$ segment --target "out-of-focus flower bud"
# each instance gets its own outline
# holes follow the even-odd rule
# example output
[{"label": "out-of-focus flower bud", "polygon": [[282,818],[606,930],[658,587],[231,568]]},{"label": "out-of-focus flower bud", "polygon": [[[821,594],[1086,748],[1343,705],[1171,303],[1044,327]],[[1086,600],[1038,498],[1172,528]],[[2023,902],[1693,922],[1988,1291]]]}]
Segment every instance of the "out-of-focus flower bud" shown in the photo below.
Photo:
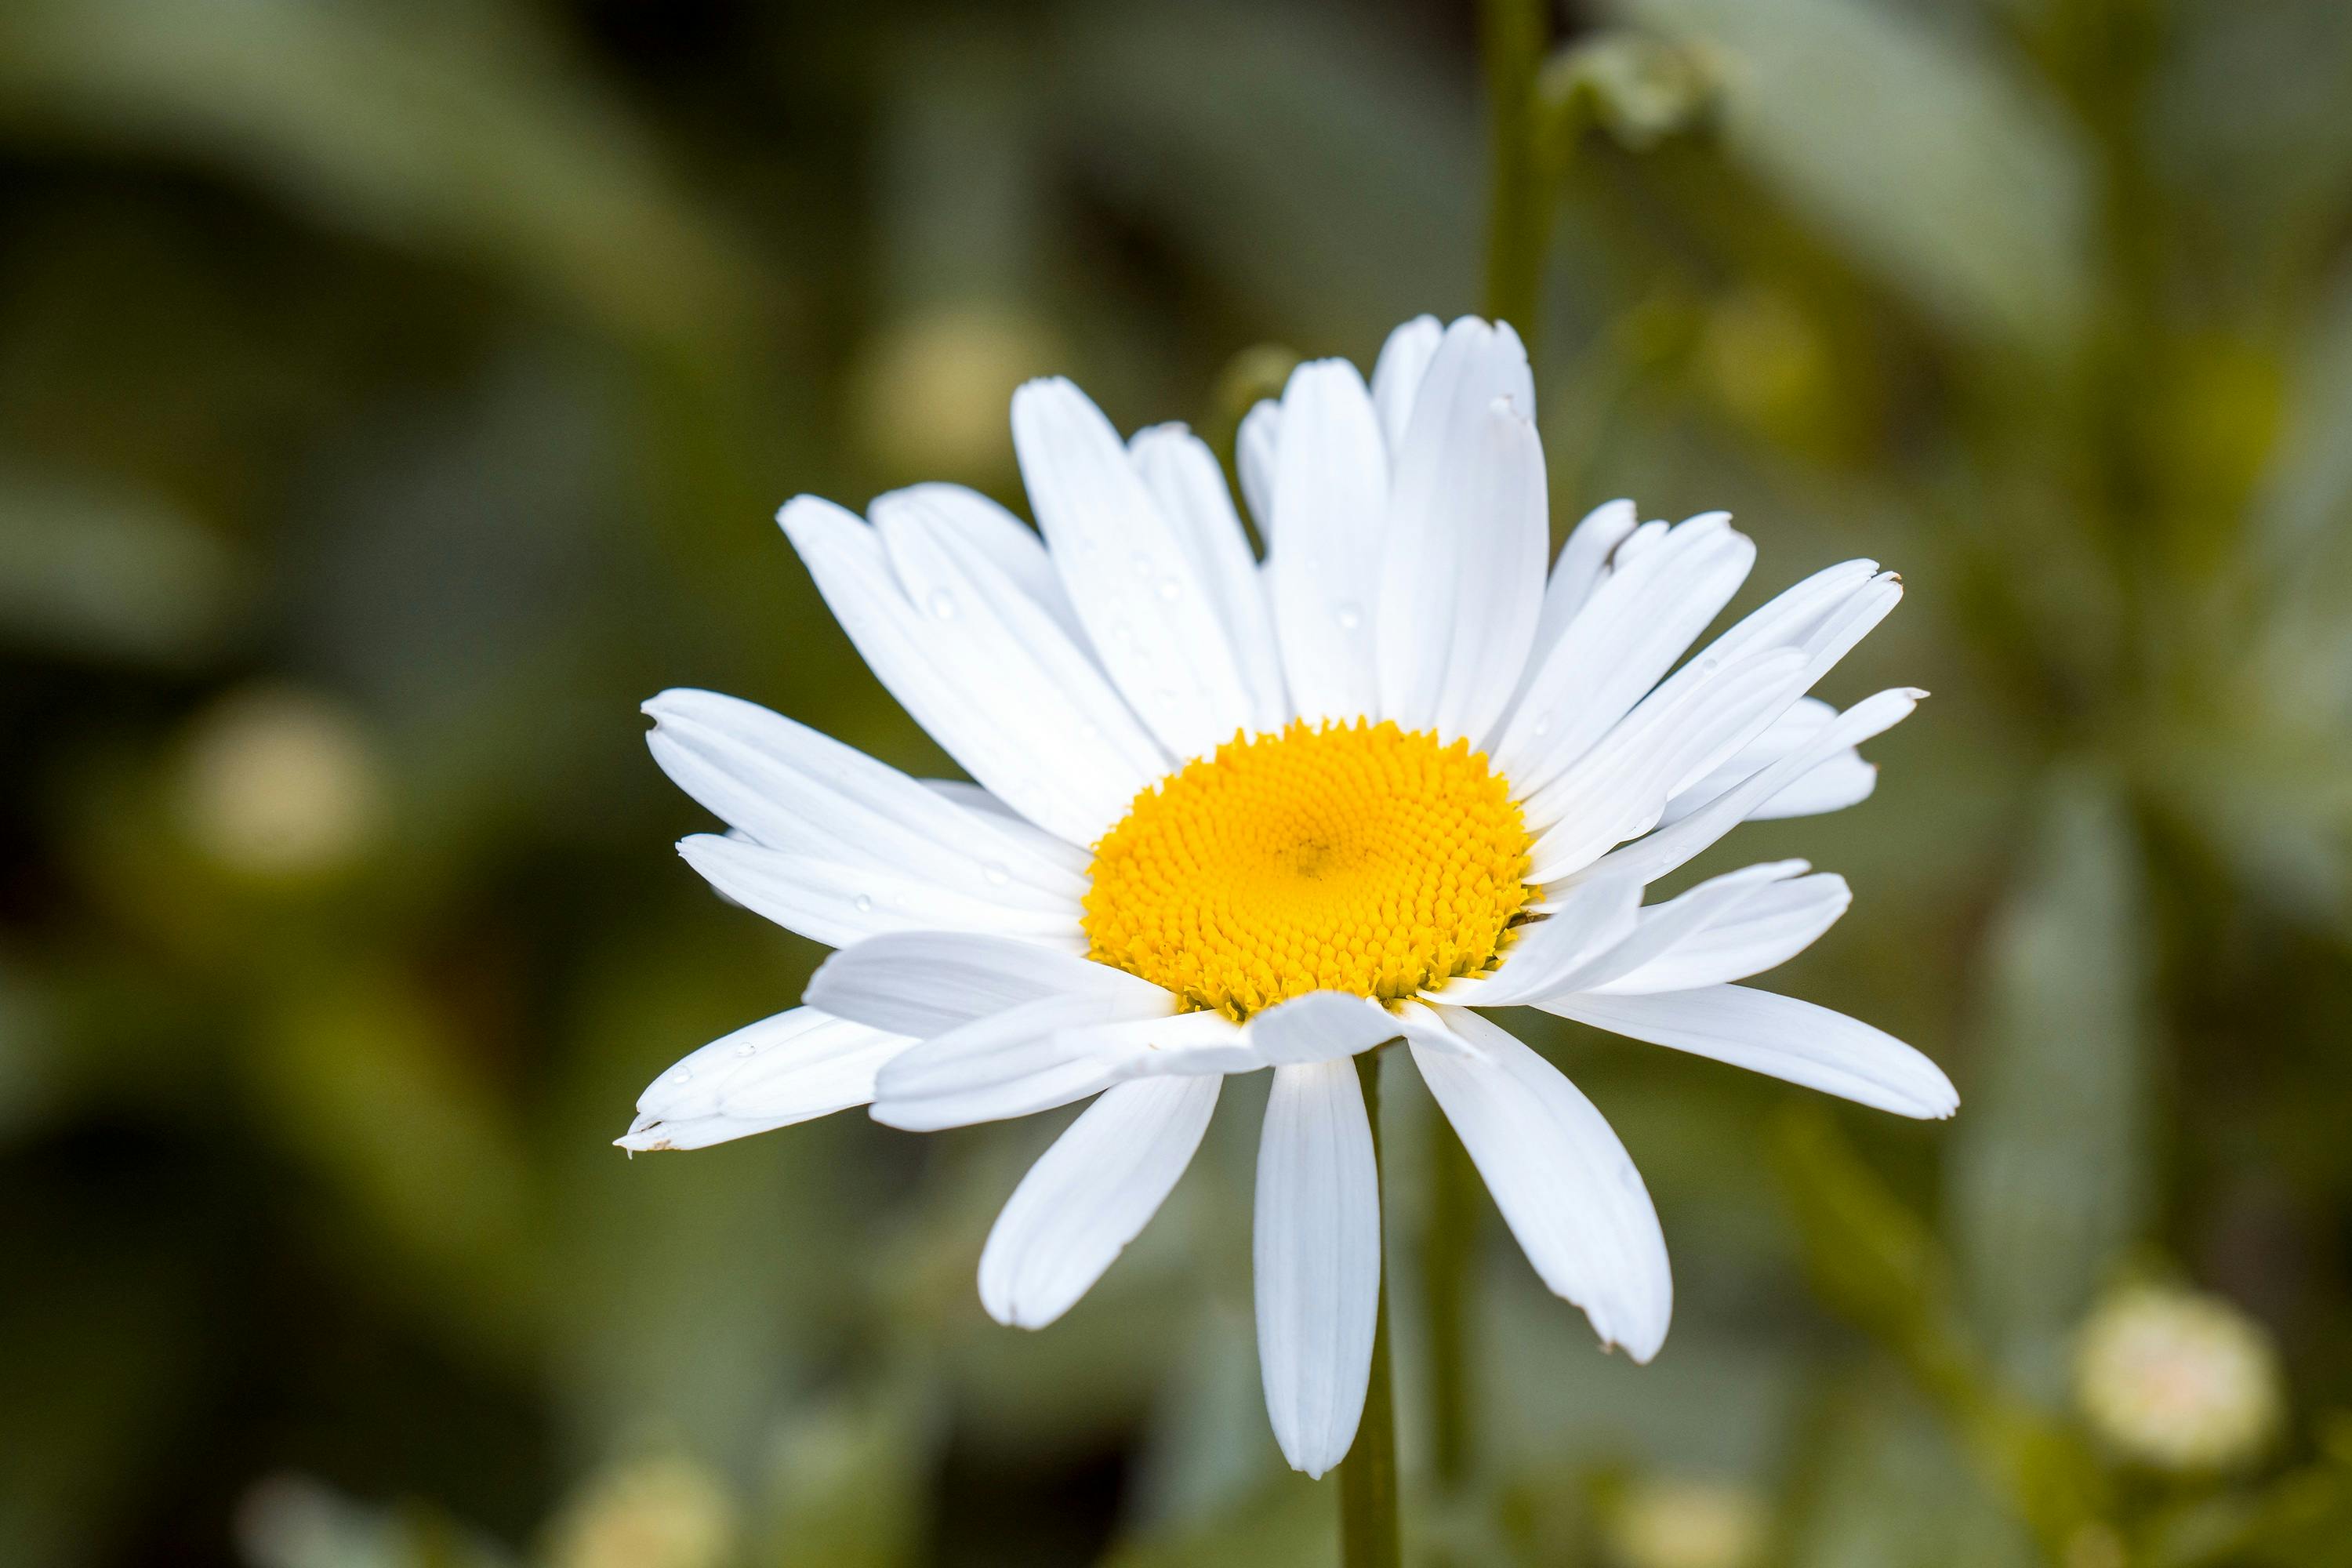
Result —
[{"label": "out-of-focus flower bud", "polygon": [[708,1469],[680,1455],[659,1455],[617,1464],[591,1478],[566,1504],[551,1524],[547,1562],[554,1568],[713,1568],[731,1559],[737,1534],[736,1510]]},{"label": "out-of-focus flower bud", "polygon": [[1057,334],[1033,315],[1008,304],[983,300],[942,307],[907,317],[887,327],[865,347],[853,375],[852,394],[859,439],[883,473],[896,480],[950,479],[987,484],[1013,473],[1009,410],[1013,391],[1026,379],[1066,369]]},{"label": "out-of-focus flower bud", "polygon": [[2082,1330],[2074,1362],[2075,1397],[2095,1430],[2118,1451],[2139,1463],[2171,1471],[2215,1470],[2241,1465],[2258,1458],[2279,1430],[2284,1415],[2282,1377],[2275,1349],[2263,1328],[2221,1298],[2170,1288],[2135,1286],[2116,1293],[2095,1310]]},{"label": "out-of-focus flower bud", "polygon": [[[1548,135],[1557,142],[1578,135],[1586,124],[1597,124],[1622,145],[1640,152],[1699,125],[1713,112],[1717,96],[1719,68],[1700,47],[1628,32],[1604,34],[1562,50],[1546,64],[1538,90]],[[1554,146],[1553,155],[1563,156],[1566,148]]]},{"label": "out-of-focus flower bud", "polygon": [[1607,1515],[1608,1536],[1614,1557],[1627,1568],[1746,1568],[1760,1560],[1769,1522],[1764,1500],[1753,1489],[1732,1482],[1686,1478],[1650,1478],[1631,1482]]},{"label": "out-of-focus flower bud", "polygon": [[292,688],[269,686],[236,692],[200,714],[189,731],[177,768],[175,803],[182,827],[198,852],[229,870],[263,879],[297,879],[326,874],[350,864],[365,851],[380,829],[383,806],[380,763],[363,728],[351,713],[325,698]]}]

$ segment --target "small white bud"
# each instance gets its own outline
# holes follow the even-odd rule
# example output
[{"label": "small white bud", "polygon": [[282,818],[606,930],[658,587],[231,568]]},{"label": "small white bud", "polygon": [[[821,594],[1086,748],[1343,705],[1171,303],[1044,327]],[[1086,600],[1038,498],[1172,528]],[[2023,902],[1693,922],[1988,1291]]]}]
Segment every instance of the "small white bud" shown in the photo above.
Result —
[{"label": "small white bud", "polygon": [[2263,1327],[2220,1297],[2170,1288],[2135,1286],[2114,1294],[2094,1310],[2083,1328],[2074,1362],[2076,1399],[2096,1433],[2122,1455],[2152,1468],[2179,1472],[2214,1470],[2242,1465],[2258,1458],[2276,1434],[2284,1415],[2282,1376],[2274,1346]]}]

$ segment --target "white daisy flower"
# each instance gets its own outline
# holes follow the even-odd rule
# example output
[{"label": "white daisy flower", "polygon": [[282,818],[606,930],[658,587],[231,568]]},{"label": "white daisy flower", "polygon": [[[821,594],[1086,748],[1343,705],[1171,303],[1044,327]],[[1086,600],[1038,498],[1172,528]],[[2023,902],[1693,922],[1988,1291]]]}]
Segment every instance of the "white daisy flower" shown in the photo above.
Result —
[{"label": "white daisy flower", "polygon": [[1016,452],[1043,538],[973,491],[926,484],[877,498],[866,520],[804,496],[779,517],[838,620],[885,686],[977,783],[918,781],[762,708],[709,692],[670,690],[647,705],[659,764],[733,831],[686,838],[681,852],[725,896],[836,952],[795,1008],[690,1055],[646,1090],[624,1148],[694,1148],[866,1103],[887,1125],[931,1131],[1092,1102],[1013,1192],[984,1247],[979,1290],[998,1321],[1035,1329],[1066,1312],[1149,1220],[1189,1163],[1228,1073],[1273,1070],[1258,1167],[1254,1262],[1260,1354],[1272,1428],[1291,1465],[1318,1476],[1347,1455],[1364,1404],[1381,1250],[1372,1141],[1351,1057],[1401,1037],[1544,1282],[1641,1362],[1660,1348],[1672,1304],[1666,1250],[1644,1184],[1601,1114],[1561,1073],[1477,1010],[1521,1005],[1920,1118],[1949,1115],[1955,1091],[1926,1057],[1864,1023],[1738,983],[1804,949],[1845,910],[1846,883],[1792,860],[1748,867],[1644,909],[1641,892],[1748,819],[1828,812],[1864,798],[1874,778],[1853,747],[1906,716],[1921,692],[1889,689],[1841,712],[1803,694],[1897,602],[1899,581],[1867,560],[1829,567],[1785,592],[1675,668],[1744,581],[1756,551],[1718,512],[1669,527],[1613,501],[1581,521],[1546,577],[1547,490],[1527,356],[1509,326],[1419,318],[1391,335],[1369,383],[1343,360],[1306,363],[1240,432],[1242,489],[1271,549],[1255,560],[1212,452],[1179,425],[1125,440],[1068,381],[1032,382],[1012,402]]}]

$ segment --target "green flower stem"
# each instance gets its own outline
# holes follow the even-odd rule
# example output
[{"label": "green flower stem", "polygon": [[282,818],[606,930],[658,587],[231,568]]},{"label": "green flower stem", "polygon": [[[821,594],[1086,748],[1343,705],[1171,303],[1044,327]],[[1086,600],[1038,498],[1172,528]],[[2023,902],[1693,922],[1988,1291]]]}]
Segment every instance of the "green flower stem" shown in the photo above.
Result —
[{"label": "green flower stem", "polygon": [[1485,302],[1488,317],[1510,322],[1526,341],[1534,342],[1544,257],[1549,230],[1551,207],[1542,171],[1537,120],[1537,82],[1546,42],[1546,15],[1540,0],[1481,0],[1481,50],[1485,58],[1491,158]]},{"label": "green flower stem", "polygon": [[[1354,1443],[1338,1470],[1341,1520],[1341,1561],[1344,1568],[1401,1568],[1395,1428],[1387,1295],[1385,1241],[1368,1394]],[[1380,1072],[1381,1050],[1360,1053],[1356,1064],[1372,1135],[1376,1178],[1381,1167]]]},{"label": "green flower stem", "polygon": [[1430,1383],[1432,1471],[1442,1493],[1455,1494],[1466,1482],[1472,1470],[1472,1396],[1469,1347],[1473,1270],[1480,1212],[1477,1175],[1460,1140],[1440,1117],[1431,1128],[1432,1191],[1428,1230],[1423,1240],[1425,1303],[1431,1344]]}]

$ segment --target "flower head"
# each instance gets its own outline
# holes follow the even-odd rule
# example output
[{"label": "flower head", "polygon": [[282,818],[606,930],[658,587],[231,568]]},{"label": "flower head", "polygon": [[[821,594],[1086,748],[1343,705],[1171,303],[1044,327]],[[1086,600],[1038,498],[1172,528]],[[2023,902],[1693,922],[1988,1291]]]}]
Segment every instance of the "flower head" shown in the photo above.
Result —
[{"label": "flower head", "polygon": [[1351,1056],[1402,1038],[1546,1285],[1584,1309],[1601,1337],[1645,1361],[1664,1340],[1673,1296],[1662,1233],[1638,1173],[1597,1110],[1555,1068],[1478,1010],[1523,1005],[1916,1117],[1949,1115],[1957,1099],[1932,1062],[1867,1025],[1738,983],[1804,949],[1847,907],[1843,879],[1788,860],[1725,874],[1645,909],[1642,892],[1749,818],[1833,811],[1868,795],[1875,775],[1853,748],[1907,715],[1920,693],[1890,689],[1841,712],[1804,694],[1900,598],[1900,583],[1867,560],[1825,568],[1684,658],[1745,580],[1756,549],[1717,512],[1669,526],[1612,501],[1582,520],[1547,574],[1547,490],[1526,354],[1508,326],[1421,318],[1392,333],[1369,382],[1341,360],[1304,363],[1239,433],[1241,484],[1270,550],[1257,560],[1209,448],[1180,426],[1126,438],[1068,382],[1032,382],[1013,399],[1013,437],[1039,531],[969,489],[924,484],[875,500],[866,520],[803,496],[779,521],[873,671],[975,782],[916,781],[762,708],[701,691],[668,691],[650,703],[656,759],[733,831],[687,838],[684,856],[729,898],[838,951],[794,1009],[703,1047],[646,1090],[625,1148],[691,1148],[866,1102],[886,1124],[929,1131],[1093,1101],[1019,1184],[990,1236],[979,1272],[982,1303],[1003,1322],[1040,1328],[1069,1310],[1150,1218],[1187,1166],[1228,1073],[1272,1070],[1257,1178],[1255,1259],[1261,1365],[1274,1432],[1291,1464],[1318,1475],[1346,1454],[1360,1415],[1377,1310],[1381,1235],[1372,1142]]}]

